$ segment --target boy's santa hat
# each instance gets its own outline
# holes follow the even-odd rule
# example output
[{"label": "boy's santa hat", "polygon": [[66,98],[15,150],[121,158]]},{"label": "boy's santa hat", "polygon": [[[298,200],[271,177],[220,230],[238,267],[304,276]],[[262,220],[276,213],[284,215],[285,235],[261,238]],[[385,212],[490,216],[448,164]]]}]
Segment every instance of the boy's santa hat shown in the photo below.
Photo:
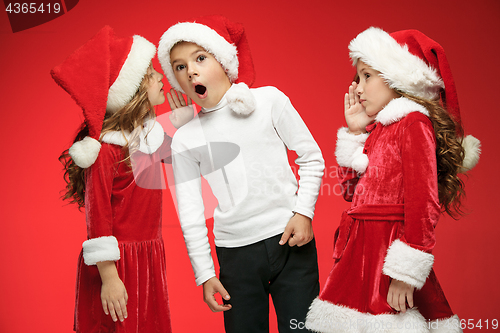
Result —
[{"label": "boy's santa hat", "polygon": [[[389,34],[379,28],[371,27],[361,33],[351,41],[349,46],[350,56],[355,66],[359,59],[379,72],[390,87],[413,96],[429,100],[440,99],[457,124],[461,125],[461,119],[457,93],[451,70],[444,50],[441,45],[417,30],[404,30]],[[463,139],[462,144],[466,151],[463,166],[465,170],[471,169],[478,162],[480,151],[480,144],[479,140],[469,135]]]},{"label": "boy's santa hat", "polygon": [[155,46],[144,38],[137,35],[125,38],[116,37],[111,27],[105,26],[90,40],[74,52],[61,64],[55,67],[51,72],[53,78],[76,102],[83,110],[85,121],[89,129],[89,135],[82,140],[74,143],[68,152],[77,166],[84,168],[90,167],[96,160],[101,146],[99,142],[105,113],[115,113],[130,102],[138,90],[152,59],[156,52]]},{"label": "boy's santa hat", "polygon": [[[177,43],[185,41],[197,44],[215,57],[225,71],[231,83],[238,83],[237,89],[231,89],[226,96],[229,104],[233,111],[242,114],[249,114],[255,109],[253,98],[248,88],[254,83],[255,74],[252,57],[244,28],[241,24],[233,22],[222,16],[205,16],[192,21],[178,23],[170,27],[161,37],[158,48],[158,57],[163,70],[171,86],[176,90],[185,93],[177,81],[171,64],[170,51]],[[235,90],[236,94],[230,94]]]}]

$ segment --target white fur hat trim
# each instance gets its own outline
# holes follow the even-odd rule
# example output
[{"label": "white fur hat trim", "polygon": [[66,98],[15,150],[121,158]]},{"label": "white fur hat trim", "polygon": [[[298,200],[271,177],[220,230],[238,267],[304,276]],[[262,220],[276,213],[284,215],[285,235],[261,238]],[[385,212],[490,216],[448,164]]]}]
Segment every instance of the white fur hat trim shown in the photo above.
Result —
[{"label": "white fur hat trim", "polygon": [[170,27],[162,36],[159,43],[158,52],[158,57],[163,71],[166,75],[169,82],[174,89],[184,93],[176,79],[171,65],[170,52],[175,44],[182,41],[191,42],[203,47],[206,51],[213,55],[226,71],[231,82],[235,82],[238,77],[238,69],[239,63],[237,55],[237,47],[233,44],[229,43],[225,38],[221,36],[213,29],[205,25],[193,22],[183,22]]},{"label": "white fur hat trim", "polygon": [[130,52],[121,69],[117,78],[110,88],[108,94],[107,106],[106,109],[111,112],[116,112],[129,103],[139,88],[143,78],[147,72],[150,63],[156,52],[156,46],[141,36],[135,35],[133,37],[133,41]]},{"label": "white fur hat trim", "polygon": [[379,74],[384,78],[391,88],[400,90],[415,96],[429,100],[433,100],[439,98],[439,90],[445,87],[443,81],[434,68],[430,67],[420,58],[410,53],[408,49],[407,45],[401,45],[386,32],[378,28],[371,27],[360,34],[350,42],[349,48],[350,52],[350,56],[355,66],[359,59],[382,74]]}]

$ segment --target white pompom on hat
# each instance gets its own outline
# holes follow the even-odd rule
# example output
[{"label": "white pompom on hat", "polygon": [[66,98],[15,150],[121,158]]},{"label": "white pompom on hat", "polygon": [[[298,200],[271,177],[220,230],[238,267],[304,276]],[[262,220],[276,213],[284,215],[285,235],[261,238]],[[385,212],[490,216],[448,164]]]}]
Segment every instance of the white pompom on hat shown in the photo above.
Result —
[{"label": "white pompom on hat", "polygon": [[104,118],[106,112],[116,112],[129,103],[136,93],[156,52],[155,46],[144,38],[137,35],[125,38],[116,37],[111,27],[105,25],[95,36],[74,52],[61,64],[55,67],[51,72],[53,78],[76,102],[82,108],[85,120],[89,130],[89,135],[79,142],[75,142],[68,152],[77,166],[84,168],[90,167],[96,160],[101,146],[99,142]]},{"label": "white pompom on hat", "polygon": [[237,89],[240,98],[233,99],[238,103],[234,104],[228,99],[230,108],[235,112],[243,115],[247,115],[254,111],[255,107],[254,99],[248,87],[253,85],[255,78],[255,71],[249,45],[243,25],[233,22],[222,16],[215,15],[200,17],[193,21],[177,23],[169,28],[161,37],[158,48],[158,57],[163,71],[172,87],[176,90],[185,93],[175,77],[170,58],[170,52],[175,45],[180,42],[190,42],[199,45],[215,57],[225,71],[231,83],[240,83]]},{"label": "white pompom on hat", "polygon": [[[462,125],[457,93],[452,73],[443,47],[438,43],[417,30],[402,30],[390,34],[376,27],[370,27],[351,41],[349,45],[350,56],[355,66],[359,59],[379,72],[390,87],[413,96],[429,100],[440,100],[457,124]],[[480,153],[480,144],[479,140],[470,135],[462,139],[462,144],[465,151],[463,166],[464,171],[471,169],[478,161]]]}]

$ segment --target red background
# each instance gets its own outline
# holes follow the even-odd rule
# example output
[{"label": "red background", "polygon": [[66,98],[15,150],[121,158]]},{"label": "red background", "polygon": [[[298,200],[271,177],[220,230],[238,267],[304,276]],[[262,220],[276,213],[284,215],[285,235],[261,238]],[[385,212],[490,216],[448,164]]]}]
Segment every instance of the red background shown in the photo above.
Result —
[{"label": "red background", "polygon": [[[438,225],[435,269],[453,310],[464,320],[482,321],[484,331],[486,320],[500,319],[498,302],[500,298],[499,273],[500,232],[496,189],[500,184],[497,169],[499,161],[495,137],[500,121],[497,99],[500,89],[497,57],[500,52],[500,4],[499,0],[453,1],[420,0],[412,2],[372,1],[280,1],[258,0],[238,3],[233,0],[187,1],[163,1],[85,0],[61,17],[40,26],[13,34],[5,12],[0,13],[1,132],[0,209],[0,332],[70,332],[72,328],[77,255],[86,236],[84,214],[58,199],[63,185],[61,166],[57,159],[61,151],[68,147],[82,118],[80,110],[72,100],[50,77],[49,71],[106,24],[111,25],[119,36],[139,34],[156,44],[165,30],[176,22],[201,15],[222,14],[246,25],[257,73],[256,86],[273,85],[285,92],[299,111],[322,149],[327,167],[323,190],[318,202],[314,225],[319,254],[320,281],[323,285],[331,267],[332,241],[342,210],[348,206],[337,193],[333,171],[336,164],[334,156],[336,130],[343,125],[343,96],[354,73],[348,58],[347,45],[350,40],[369,26],[378,26],[389,32],[412,28],[421,30],[444,46],[455,77],[466,131],[482,140],[483,152],[478,166],[470,172],[466,184],[468,214],[457,222],[445,216]],[[201,289],[196,287],[177,218],[169,191],[165,191],[164,226],[171,311],[174,332],[223,332],[222,314],[212,314],[202,300]],[[159,115],[168,111],[168,105],[158,107]],[[272,333],[277,331],[273,320]]]}]

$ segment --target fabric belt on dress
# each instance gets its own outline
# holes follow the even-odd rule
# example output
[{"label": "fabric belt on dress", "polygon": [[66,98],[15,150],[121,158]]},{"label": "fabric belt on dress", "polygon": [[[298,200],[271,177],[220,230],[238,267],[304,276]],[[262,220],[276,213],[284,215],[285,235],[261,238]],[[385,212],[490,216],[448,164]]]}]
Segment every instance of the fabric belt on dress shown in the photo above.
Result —
[{"label": "fabric belt on dress", "polygon": [[381,222],[404,221],[404,204],[367,204],[353,207],[343,212],[340,224],[338,229],[334,246],[333,258],[339,260],[342,256],[350,236],[351,228],[355,220],[364,220],[376,222]]}]

